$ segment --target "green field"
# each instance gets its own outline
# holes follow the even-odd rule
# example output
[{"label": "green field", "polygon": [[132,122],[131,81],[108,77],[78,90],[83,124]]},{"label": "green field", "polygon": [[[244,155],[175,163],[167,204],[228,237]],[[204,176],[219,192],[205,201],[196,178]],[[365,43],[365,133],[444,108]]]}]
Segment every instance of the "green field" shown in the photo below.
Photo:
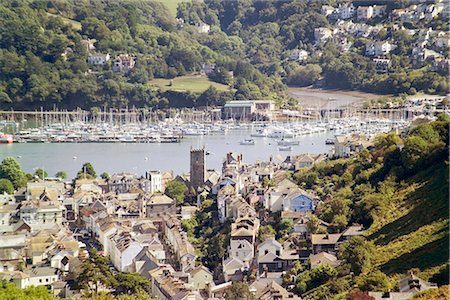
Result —
[{"label": "green field", "polygon": [[176,15],[178,3],[182,2],[186,2],[191,0],[156,0],[163,3],[169,10],[171,14],[175,17]]},{"label": "green field", "polygon": [[58,17],[62,19],[64,23],[69,24],[76,30],[81,30],[81,23],[77,21],[64,17],[60,15],[56,15],[48,12],[46,14],[49,16],[54,17]]},{"label": "green field", "polygon": [[[210,81],[207,77],[196,75],[198,76],[191,75],[189,76],[185,76],[177,77],[171,80],[169,79],[158,78],[150,81],[150,84],[159,88],[164,91],[168,90],[182,92],[188,91],[195,92],[203,92],[211,86],[215,87],[218,91],[225,91],[229,90],[229,86]],[[169,84],[172,80],[172,85]]]}]

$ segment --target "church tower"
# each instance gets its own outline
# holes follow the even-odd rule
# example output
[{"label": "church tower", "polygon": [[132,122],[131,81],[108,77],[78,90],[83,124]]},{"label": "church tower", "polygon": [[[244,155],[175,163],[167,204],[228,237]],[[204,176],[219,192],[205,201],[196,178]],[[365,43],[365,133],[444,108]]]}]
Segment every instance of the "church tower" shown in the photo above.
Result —
[{"label": "church tower", "polygon": [[203,148],[199,149],[191,149],[190,154],[190,181],[191,187],[193,187],[197,192],[197,189],[203,185],[205,181],[205,169],[206,171],[205,162],[205,150],[206,149]]}]

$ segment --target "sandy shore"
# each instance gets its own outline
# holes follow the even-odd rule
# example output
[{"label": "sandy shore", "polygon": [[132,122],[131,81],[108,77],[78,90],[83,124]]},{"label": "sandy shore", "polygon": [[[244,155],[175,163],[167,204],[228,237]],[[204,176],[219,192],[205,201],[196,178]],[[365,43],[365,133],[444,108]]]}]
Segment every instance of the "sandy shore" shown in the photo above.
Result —
[{"label": "sandy shore", "polygon": [[322,89],[318,89],[306,87],[307,88],[288,88],[288,95],[298,100],[304,107],[327,108],[341,107],[351,105],[360,105],[364,102],[371,99],[378,98],[385,95],[374,94],[355,91],[329,90]]}]

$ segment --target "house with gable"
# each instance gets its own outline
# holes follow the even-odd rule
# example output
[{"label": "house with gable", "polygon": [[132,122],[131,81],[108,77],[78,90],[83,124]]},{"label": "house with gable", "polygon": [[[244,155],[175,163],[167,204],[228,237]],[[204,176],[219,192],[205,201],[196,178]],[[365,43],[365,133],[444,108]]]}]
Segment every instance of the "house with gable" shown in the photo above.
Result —
[{"label": "house with gable", "polygon": [[257,253],[257,258],[258,270],[259,274],[263,274],[269,272],[282,272],[291,268],[294,262],[299,259],[299,257],[295,250],[287,249],[285,250],[281,244],[273,237],[269,237],[262,243],[258,247]]},{"label": "house with gable", "polygon": [[250,264],[254,257],[254,245],[250,242],[248,240],[242,239],[233,239],[235,240],[230,240],[229,252],[229,256],[238,259],[243,262],[245,263],[249,263]]},{"label": "house with gable", "polygon": [[213,275],[209,270],[209,269],[202,265],[199,265],[190,272],[191,282],[191,284],[194,290],[204,290],[215,285],[214,281],[213,280]]},{"label": "house with gable", "polygon": [[130,232],[126,231],[121,231],[120,233],[110,236],[108,245],[109,247],[109,254],[111,261],[117,270],[124,272],[129,270],[128,269],[132,264],[134,258],[142,251],[143,247],[139,242],[134,239]]}]

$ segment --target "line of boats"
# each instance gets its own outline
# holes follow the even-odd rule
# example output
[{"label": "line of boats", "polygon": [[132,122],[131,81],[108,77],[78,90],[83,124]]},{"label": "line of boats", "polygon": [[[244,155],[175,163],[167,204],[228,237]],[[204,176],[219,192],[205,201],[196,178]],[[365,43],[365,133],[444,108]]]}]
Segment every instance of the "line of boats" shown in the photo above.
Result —
[{"label": "line of boats", "polygon": [[[54,123],[43,127],[22,130],[13,135],[0,134],[0,143],[22,142],[27,143],[173,143],[180,142],[184,137],[210,135],[216,134],[224,135],[230,130],[241,130],[250,131],[250,138],[241,141],[240,145],[255,145],[255,138],[275,138],[280,151],[291,151],[293,146],[299,145],[297,138],[305,135],[332,132],[336,135],[364,134],[366,137],[370,138],[379,133],[386,132],[406,127],[409,123],[405,121],[380,119],[362,120],[358,118],[347,118],[345,119],[333,119],[327,122],[263,123],[233,123],[229,122],[203,123],[182,123],[169,121],[156,124],[138,124],[134,123],[118,124],[101,123],[97,124],[78,122],[67,124]],[[329,139],[325,143],[332,144],[335,139]]]}]

